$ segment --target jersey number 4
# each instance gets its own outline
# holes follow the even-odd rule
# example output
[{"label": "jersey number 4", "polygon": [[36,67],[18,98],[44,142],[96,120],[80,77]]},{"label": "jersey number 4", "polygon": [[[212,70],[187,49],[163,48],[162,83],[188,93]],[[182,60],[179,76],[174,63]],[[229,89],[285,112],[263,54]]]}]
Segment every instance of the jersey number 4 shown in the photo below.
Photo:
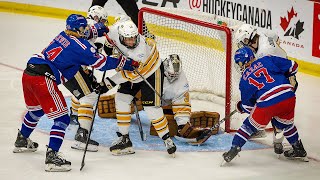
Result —
[{"label": "jersey number 4", "polygon": [[47,58],[51,61],[54,61],[55,59],[62,51],[63,50],[62,47],[58,46],[58,47],[52,49],[46,52],[46,54]]},{"label": "jersey number 4", "polygon": [[[262,68],[253,73],[255,77],[261,77],[262,74],[266,80],[264,81],[267,83],[271,83],[275,81],[269,74],[266,68]],[[259,82],[254,79],[250,77],[247,79],[249,80],[249,84],[253,85],[259,89],[259,90],[263,88],[265,86],[264,82]]]}]

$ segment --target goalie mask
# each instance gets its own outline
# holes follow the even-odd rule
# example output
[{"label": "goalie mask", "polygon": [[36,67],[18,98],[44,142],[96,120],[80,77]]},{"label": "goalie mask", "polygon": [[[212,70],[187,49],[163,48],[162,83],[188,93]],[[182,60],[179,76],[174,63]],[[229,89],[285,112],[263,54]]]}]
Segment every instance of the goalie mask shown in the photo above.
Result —
[{"label": "goalie mask", "polygon": [[163,61],[164,69],[165,70],[164,73],[170,83],[171,83],[177,79],[178,79],[179,76],[181,72],[182,68],[182,63],[178,55],[176,54],[171,54],[170,56]]},{"label": "goalie mask", "polygon": [[138,29],[136,26],[131,20],[126,20],[128,21],[121,22],[118,28],[119,39],[121,43],[122,44],[126,47],[130,49],[133,49],[138,46],[138,45],[140,41],[138,30]]}]

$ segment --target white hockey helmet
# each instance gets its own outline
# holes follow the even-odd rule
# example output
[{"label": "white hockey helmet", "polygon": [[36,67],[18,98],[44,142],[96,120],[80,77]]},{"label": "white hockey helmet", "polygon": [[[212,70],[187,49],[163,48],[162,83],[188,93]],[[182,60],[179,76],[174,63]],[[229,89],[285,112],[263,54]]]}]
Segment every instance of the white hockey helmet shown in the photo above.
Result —
[{"label": "white hockey helmet", "polygon": [[172,54],[163,61],[164,69],[164,73],[170,83],[171,83],[177,79],[178,79],[179,76],[181,72],[182,68],[182,63],[178,55],[176,54]]},{"label": "white hockey helmet", "polygon": [[128,21],[120,22],[120,23],[118,27],[118,31],[119,37],[120,42],[125,46],[130,49],[137,47],[140,41],[138,29],[136,25],[130,20],[126,20]]},{"label": "white hockey helmet", "polygon": [[244,46],[248,45],[249,42],[254,38],[257,33],[257,29],[253,26],[249,24],[242,24],[237,30],[235,34],[235,39],[238,46],[240,48]]},{"label": "white hockey helmet", "polygon": [[108,15],[108,14],[103,7],[102,7],[98,5],[93,5],[95,6],[90,7],[90,9],[89,9],[87,14],[87,18],[94,20],[97,22],[100,22],[105,23],[109,21],[107,21]]}]

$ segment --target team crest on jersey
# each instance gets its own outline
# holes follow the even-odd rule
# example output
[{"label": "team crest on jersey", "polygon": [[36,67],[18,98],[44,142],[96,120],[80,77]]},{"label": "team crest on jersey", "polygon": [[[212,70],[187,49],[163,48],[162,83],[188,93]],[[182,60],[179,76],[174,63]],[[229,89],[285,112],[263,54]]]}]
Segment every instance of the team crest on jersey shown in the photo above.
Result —
[{"label": "team crest on jersey", "polygon": [[96,51],[94,47],[91,47],[90,50],[92,53],[95,53]]}]

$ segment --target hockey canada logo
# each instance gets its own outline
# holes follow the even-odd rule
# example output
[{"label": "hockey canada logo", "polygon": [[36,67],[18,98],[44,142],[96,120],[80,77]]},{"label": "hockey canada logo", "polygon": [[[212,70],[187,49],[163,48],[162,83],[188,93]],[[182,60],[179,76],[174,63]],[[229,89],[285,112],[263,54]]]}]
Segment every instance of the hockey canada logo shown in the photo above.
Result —
[{"label": "hockey canada logo", "polygon": [[202,0],[189,0],[189,5],[190,9],[196,9],[201,10],[199,9],[202,3]]},{"label": "hockey canada logo", "polygon": [[301,22],[300,18],[299,20],[298,17],[298,13],[296,12],[295,11],[293,7],[292,7],[289,13],[287,10],[287,16],[281,17],[280,18],[280,25],[284,31],[285,32],[284,36],[290,36],[294,37],[294,38],[299,40],[299,36],[304,30],[303,25],[304,27],[304,22]]}]

